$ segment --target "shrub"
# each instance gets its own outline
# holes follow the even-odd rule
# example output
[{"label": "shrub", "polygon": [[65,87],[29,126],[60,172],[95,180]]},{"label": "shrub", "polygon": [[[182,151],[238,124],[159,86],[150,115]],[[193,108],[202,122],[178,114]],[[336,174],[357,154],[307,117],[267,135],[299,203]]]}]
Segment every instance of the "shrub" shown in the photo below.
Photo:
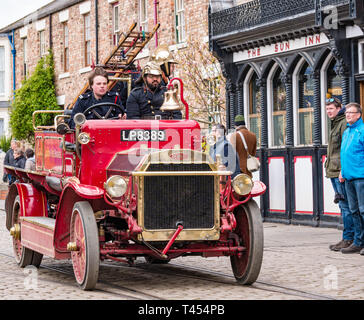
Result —
[{"label": "shrub", "polygon": [[[48,54],[40,59],[32,75],[23,81],[20,89],[16,90],[10,113],[10,124],[13,136],[17,139],[20,140],[24,139],[32,143],[34,142],[34,132],[32,119],[32,115],[35,110],[59,110],[56,99],[54,79],[54,65],[52,52],[50,50]],[[53,116],[49,114],[47,114],[36,117],[36,125],[52,125]]]}]

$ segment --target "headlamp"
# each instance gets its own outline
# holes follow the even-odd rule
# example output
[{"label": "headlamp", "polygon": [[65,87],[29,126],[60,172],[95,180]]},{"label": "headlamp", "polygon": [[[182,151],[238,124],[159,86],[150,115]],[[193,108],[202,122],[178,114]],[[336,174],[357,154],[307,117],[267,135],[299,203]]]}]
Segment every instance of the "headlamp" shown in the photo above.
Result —
[{"label": "headlamp", "polygon": [[79,134],[78,138],[78,142],[81,144],[88,144],[91,138],[90,137],[87,133],[83,132]]},{"label": "headlamp", "polygon": [[233,187],[235,192],[240,195],[248,195],[251,191],[253,186],[253,182],[251,178],[248,175],[244,174],[239,174],[233,179],[232,184]]},{"label": "headlamp", "polygon": [[127,183],[121,176],[115,175],[113,176],[112,176],[104,183],[104,187],[106,191],[110,196],[112,198],[118,198],[124,195],[127,189]]}]

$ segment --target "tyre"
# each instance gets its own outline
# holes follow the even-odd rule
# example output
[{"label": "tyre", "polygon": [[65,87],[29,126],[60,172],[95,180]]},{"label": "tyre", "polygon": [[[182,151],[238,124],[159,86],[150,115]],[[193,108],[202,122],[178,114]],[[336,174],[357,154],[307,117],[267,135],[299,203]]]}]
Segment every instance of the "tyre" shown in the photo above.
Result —
[{"label": "tyre", "polygon": [[81,202],[78,202],[74,205],[71,219],[70,232],[70,241],[76,243],[78,250],[71,252],[71,256],[75,278],[78,285],[84,290],[90,290],[94,289],[98,280],[100,252],[98,230],[92,207],[86,200]]},{"label": "tyre", "polygon": [[[43,255],[26,247],[22,246],[21,241],[21,237],[13,237],[13,246],[14,256],[17,263],[19,267],[23,268],[29,265],[32,265],[38,267],[40,266],[43,256]],[[21,203],[19,195],[14,199],[12,210],[12,226],[16,225],[16,224],[20,226],[20,221]]]},{"label": "tyre", "polygon": [[235,277],[238,282],[242,284],[247,285],[254,283],[258,277],[262,263],[264,246],[263,225],[262,219],[259,208],[254,200],[251,200],[237,208],[235,212],[234,212],[237,224],[236,228],[234,232],[238,237],[239,241],[239,246],[243,246],[247,249],[239,255],[235,255],[230,257],[232,269]]}]

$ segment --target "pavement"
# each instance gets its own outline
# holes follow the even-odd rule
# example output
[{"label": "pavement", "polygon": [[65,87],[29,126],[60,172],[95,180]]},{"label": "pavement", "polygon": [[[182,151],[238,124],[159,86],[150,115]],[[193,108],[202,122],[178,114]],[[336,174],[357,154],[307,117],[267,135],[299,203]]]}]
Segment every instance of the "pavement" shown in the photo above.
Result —
[{"label": "pavement", "polygon": [[[112,282],[114,286],[124,287],[148,294],[152,293],[161,299],[174,300],[304,300],[320,299],[359,300],[364,299],[363,273],[364,256],[357,254],[346,255],[328,250],[329,244],[339,242],[343,231],[332,228],[317,228],[306,226],[264,223],[264,252],[262,268],[257,281],[252,286],[243,286],[237,285],[232,275],[229,257],[212,258],[184,257],[173,260],[167,265],[152,265],[150,270],[144,262],[138,267],[111,268],[104,266],[100,268],[100,279]],[[36,287],[29,286],[29,270],[19,268],[13,258],[11,237],[5,227],[4,200],[0,200],[0,299],[31,300],[37,299],[54,300],[126,300],[131,299],[115,289],[99,282],[95,291],[86,292],[78,289],[73,276],[42,268],[37,271]],[[61,261],[45,257],[42,262],[43,266],[54,266],[63,270],[72,271],[72,264],[69,260]],[[207,276],[209,272],[215,272],[223,276],[213,276],[216,282],[199,279]]]}]

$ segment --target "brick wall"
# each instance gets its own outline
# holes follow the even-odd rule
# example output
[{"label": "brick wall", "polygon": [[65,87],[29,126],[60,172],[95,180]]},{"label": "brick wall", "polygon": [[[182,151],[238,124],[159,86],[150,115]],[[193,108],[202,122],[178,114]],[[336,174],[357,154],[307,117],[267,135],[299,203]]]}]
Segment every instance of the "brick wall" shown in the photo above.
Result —
[{"label": "brick wall", "polygon": [[[18,87],[24,78],[23,69],[23,39],[20,37],[26,35],[27,39],[28,56],[27,67],[29,74],[33,71],[40,57],[39,32],[39,25],[44,28],[47,48],[49,48],[50,26],[51,21],[52,45],[55,62],[56,86],[56,93],[59,98],[59,103],[65,106],[72,102],[86,83],[90,68],[84,64],[84,15],[80,12],[89,6],[91,40],[91,55],[94,62],[96,60],[95,21],[95,14],[94,1],[84,1],[79,4],[72,6],[45,18],[43,22],[35,21],[27,26],[27,31],[16,29],[15,34],[15,43],[17,52],[16,61],[16,78]],[[186,32],[186,37],[206,41],[208,34],[208,0],[184,0]],[[103,62],[113,48],[112,9],[118,2],[113,2],[109,0],[98,0],[98,6],[99,30],[98,28],[99,63]],[[158,44],[168,44],[173,49],[188,50],[185,44],[176,45],[176,38],[174,0],[159,0],[158,11],[158,21],[161,25],[158,31]],[[138,6],[139,0],[125,0],[119,2],[119,21],[120,31],[125,32],[134,21],[138,21]],[[63,23],[67,23],[69,30],[69,71],[65,73],[63,63],[64,31]],[[154,0],[148,0],[148,32],[154,28]],[[146,52],[155,50],[155,37],[149,43]],[[147,54],[139,63],[142,67],[149,57]]]}]

